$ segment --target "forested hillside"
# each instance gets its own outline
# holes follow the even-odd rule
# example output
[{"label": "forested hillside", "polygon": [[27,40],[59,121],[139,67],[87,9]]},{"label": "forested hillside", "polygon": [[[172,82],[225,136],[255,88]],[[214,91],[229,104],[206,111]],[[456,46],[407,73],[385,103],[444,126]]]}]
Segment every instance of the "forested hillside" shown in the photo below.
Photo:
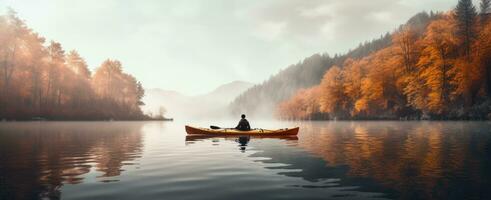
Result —
[{"label": "forested hillside", "polygon": [[131,75],[123,72],[122,65],[118,60],[105,60],[94,72],[90,71],[84,59],[74,50],[67,53],[63,49],[60,43],[52,41],[46,44],[45,39],[32,30],[20,19],[16,16],[15,12],[11,11],[6,15],[0,17],[0,119],[20,120],[25,119],[61,119],[65,120],[82,119],[88,120],[105,119],[142,119],[146,118],[140,110],[141,100],[144,94],[143,86]]},{"label": "forested hillside", "polygon": [[[274,111],[277,104],[292,97],[296,92],[302,89],[309,88],[320,83],[326,71],[333,66],[340,66],[347,60],[359,59],[379,50],[387,47],[392,44],[392,35],[388,33],[379,38],[369,42],[362,43],[356,48],[343,55],[337,55],[331,56],[327,54],[316,54],[303,60],[297,64],[288,67],[261,84],[255,85],[235,99],[231,104],[231,109],[234,114],[245,113],[254,116],[263,116],[270,117]],[[411,18],[407,23],[420,29],[428,24],[435,14],[431,13],[422,12]]]},{"label": "forested hillside", "polygon": [[354,59],[347,59],[344,63],[331,67],[324,75],[320,84],[311,88],[297,92],[295,96],[279,105],[277,112],[278,117],[285,119],[438,119],[487,119],[491,110],[491,30],[490,0],[482,0],[480,5],[479,14],[471,0],[459,0],[455,10],[430,16],[431,22],[426,26],[417,26],[411,22],[405,25],[391,35],[392,44],[388,46],[362,58]]}]

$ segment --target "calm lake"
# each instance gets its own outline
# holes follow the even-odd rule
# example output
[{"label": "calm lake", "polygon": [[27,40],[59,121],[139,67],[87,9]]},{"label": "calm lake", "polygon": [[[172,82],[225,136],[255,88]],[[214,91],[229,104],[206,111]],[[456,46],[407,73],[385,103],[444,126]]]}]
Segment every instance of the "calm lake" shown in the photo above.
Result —
[{"label": "calm lake", "polygon": [[[491,122],[270,122],[266,121],[256,122],[252,121],[251,126],[267,128],[301,126],[298,138],[200,138],[185,137],[184,122],[0,122],[0,199],[210,199],[421,199],[491,199]],[[212,124],[222,126],[233,125],[237,122],[222,122]],[[192,125],[209,126],[210,122],[193,122]]]}]

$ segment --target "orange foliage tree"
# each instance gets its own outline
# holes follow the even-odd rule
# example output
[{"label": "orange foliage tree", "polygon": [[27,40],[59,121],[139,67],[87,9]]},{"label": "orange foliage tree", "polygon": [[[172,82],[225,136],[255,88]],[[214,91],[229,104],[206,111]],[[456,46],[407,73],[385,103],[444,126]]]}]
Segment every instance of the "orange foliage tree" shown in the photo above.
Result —
[{"label": "orange foliage tree", "polygon": [[442,19],[437,20],[430,24],[423,40],[425,47],[419,60],[418,65],[421,75],[425,81],[424,84],[429,89],[429,93],[425,94],[427,100],[421,109],[428,109],[429,112],[440,114],[445,114],[448,109],[450,98],[453,93],[455,96],[454,77],[457,74],[461,74],[454,65],[454,61],[452,58],[452,53],[456,53],[457,41],[455,36],[452,31],[455,30],[455,23],[449,17],[445,17]]},{"label": "orange foliage tree", "polygon": [[300,90],[298,93],[289,100],[281,103],[278,107],[276,115],[279,118],[286,120],[312,119],[315,115],[320,113],[319,98],[318,96],[320,88],[318,86],[313,88]]},{"label": "orange foliage tree", "polygon": [[320,111],[330,114],[332,118],[336,118],[342,116],[346,110],[347,102],[347,97],[344,91],[344,80],[342,72],[340,68],[336,66],[332,66],[326,73],[321,83],[319,92],[321,93],[320,100]]}]

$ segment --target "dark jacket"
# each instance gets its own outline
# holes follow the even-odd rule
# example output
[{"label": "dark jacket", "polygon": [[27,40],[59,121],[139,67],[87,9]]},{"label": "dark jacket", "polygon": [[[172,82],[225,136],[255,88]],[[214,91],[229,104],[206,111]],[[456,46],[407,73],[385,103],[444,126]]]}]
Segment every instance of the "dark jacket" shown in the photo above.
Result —
[{"label": "dark jacket", "polygon": [[245,119],[241,119],[239,122],[239,123],[236,128],[237,129],[243,131],[247,131],[251,130],[249,122]]}]

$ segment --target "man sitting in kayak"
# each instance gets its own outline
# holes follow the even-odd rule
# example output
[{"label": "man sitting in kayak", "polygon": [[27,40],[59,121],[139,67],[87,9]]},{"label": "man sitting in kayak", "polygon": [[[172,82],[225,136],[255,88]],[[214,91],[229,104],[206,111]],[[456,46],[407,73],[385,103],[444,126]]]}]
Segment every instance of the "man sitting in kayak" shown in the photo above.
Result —
[{"label": "man sitting in kayak", "polygon": [[239,123],[235,129],[242,131],[247,131],[251,130],[249,122],[245,119],[245,114],[242,114],[241,117],[241,121],[240,119]]}]

